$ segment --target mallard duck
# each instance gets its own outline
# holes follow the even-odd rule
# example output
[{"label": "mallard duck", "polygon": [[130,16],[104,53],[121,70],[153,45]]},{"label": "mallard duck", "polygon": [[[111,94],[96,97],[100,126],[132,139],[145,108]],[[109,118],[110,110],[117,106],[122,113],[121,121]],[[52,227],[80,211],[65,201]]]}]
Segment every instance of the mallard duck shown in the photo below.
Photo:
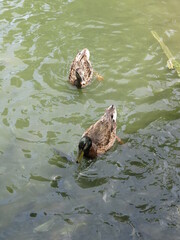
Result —
[{"label": "mallard duck", "polygon": [[93,76],[93,69],[91,63],[89,59],[90,57],[90,53],[88,49],[86,48],[85,48],[77,54],[74,60],[71,65],[70,71],[69,78],[70,83],[74,85],[78,88],[83,88],[89,84],[90,83]]},{"label": "mallard duck", "polygon": [[123,143],[120,138],[116,136],[116,121],[117,113],[116,109],[114,105],[112,105],[108,108],[107,108],[104,114],[96,123],[92,125],[83,133],[82,137],[79,142],[78,149],[79,150],[78,155],[77,162],[78,164],[81,160],[83,156],[84,156],[88,158],[95,158],[98,154],[103,154],[111,148],[117,139],[121,144]]}]

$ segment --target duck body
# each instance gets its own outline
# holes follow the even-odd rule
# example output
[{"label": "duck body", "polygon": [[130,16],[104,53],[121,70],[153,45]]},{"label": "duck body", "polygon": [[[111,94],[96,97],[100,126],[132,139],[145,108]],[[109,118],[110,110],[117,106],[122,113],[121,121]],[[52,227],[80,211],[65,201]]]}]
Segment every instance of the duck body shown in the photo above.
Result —
[{"label": "duck body", "polygon": [[85,48],[77,54],[71,65],[70,69],[69,78],[70,83],[78,88],[83,88],[87,86],[90,83],[93,76],[93,69],[91,63],[89,59],[90,57],[90,53],[88,49],[86,48]]},{"label": "duck body", "polygon": [[80,138],[79,147],[79,153],[77,161],[79,163],[83,156],[87,157],[88,158],[95,158],[98,154],[103,154],[111,148],[114,144],[116,140],[116,127],[117,129],[116,122],[117,114],[116,109],[114,105],[112,105],[108,108],[107,108],[103,116],[94,124],[89,127],[83,134],[81,140]]}]

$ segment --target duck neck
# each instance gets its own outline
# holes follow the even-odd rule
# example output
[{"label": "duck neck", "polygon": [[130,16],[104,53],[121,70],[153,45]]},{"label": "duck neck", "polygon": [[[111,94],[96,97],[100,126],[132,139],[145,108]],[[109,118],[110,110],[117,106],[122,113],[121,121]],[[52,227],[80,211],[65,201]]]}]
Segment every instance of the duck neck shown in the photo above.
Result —
[{"label": "duck neck", "polygon": [[92,145],[87,154],[85,152],[85,156],[89,158],[95,158],[97,155],[97,147],[93,142]]}]

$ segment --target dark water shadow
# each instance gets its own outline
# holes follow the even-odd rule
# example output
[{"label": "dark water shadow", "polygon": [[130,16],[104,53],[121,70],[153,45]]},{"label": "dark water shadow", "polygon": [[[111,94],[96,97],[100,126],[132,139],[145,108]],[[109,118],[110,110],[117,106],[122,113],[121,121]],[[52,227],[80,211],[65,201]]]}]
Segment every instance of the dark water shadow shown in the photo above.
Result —
[{"label": "dark water shadow", "polygon": [[65,168],[70,165],[72,165],[76,163],[74,159],[75,159],[75,157],[72,153],[71,155],[67,154],[64,152],[58,149],[53,148],[55,149],[53,149],[54,154],[52,158],[50,158],[48,162],[50,163],[48,164],[54,165],[60,168]]}]

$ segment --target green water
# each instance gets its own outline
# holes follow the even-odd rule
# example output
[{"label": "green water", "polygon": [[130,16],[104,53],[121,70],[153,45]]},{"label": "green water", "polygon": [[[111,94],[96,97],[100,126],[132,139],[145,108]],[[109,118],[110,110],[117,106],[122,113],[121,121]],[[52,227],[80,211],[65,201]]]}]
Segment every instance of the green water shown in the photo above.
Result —
[{"label": "green water", "polygon": [[[99,0],[67,0],[41,1],[16,0],[12,1],[0,1],[0,169],[0,239],[34,239],[68,239],[156,239],[180,239],[180,105],[180,82],[176,72],[166,67],[166,57],[158,43],[151,34],[151,30],[155,30],[162,38],[178,61],[180,58],[180,20],[178,0],[169,1]],[[125,145],[116,145],[106,154],[97,158],[95,162],[83,162],[81,166],[69,161],[55,153],[53,149],[58,149],[74,157],[76,156],[78,142],[83,132],[103,114],[105,109],[112,104],[116,105],[118,114],[117,124],[118,126],[117,135],[124,139]],[[93,84],[82,90],[78,90],[67,82],[70,65],[77,52],[86,47],[90,50],[92,64],[95,70],[105,77],[101,83],[94,79]]]}]

